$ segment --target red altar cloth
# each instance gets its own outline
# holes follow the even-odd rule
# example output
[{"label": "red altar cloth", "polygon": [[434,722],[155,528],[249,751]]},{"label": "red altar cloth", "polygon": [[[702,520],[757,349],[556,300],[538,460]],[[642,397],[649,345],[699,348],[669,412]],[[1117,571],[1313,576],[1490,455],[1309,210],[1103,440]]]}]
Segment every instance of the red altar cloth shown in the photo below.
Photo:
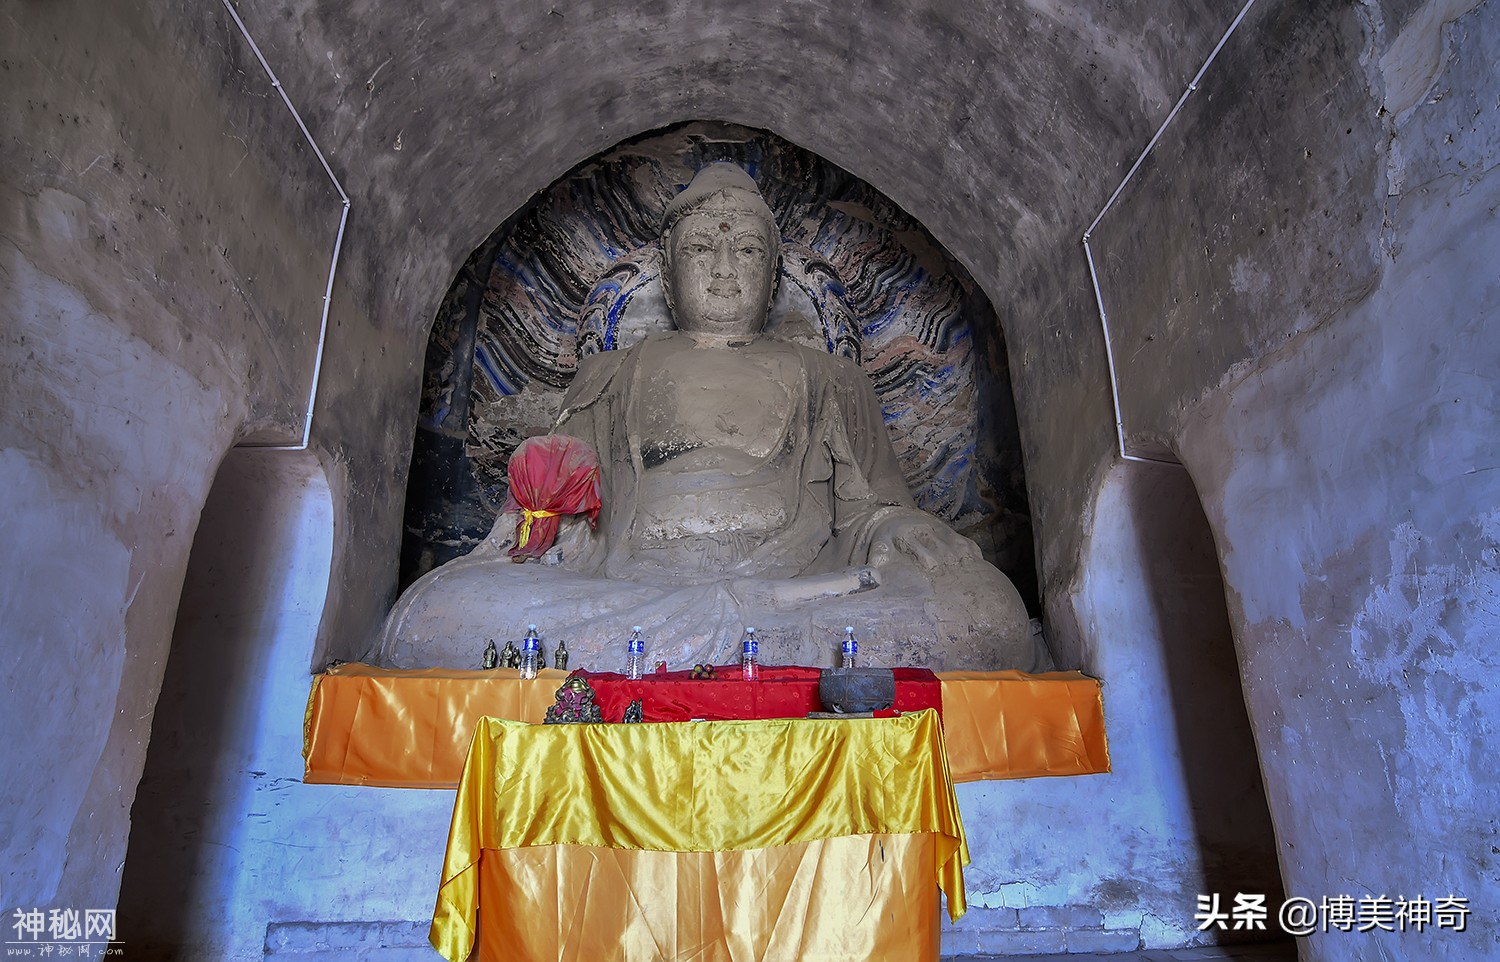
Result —
[{"label": "red altar cloth", "polygon": [[[635,682],[619,673],[579,671],[573,672],[589,681],[606,722],[619,722],[631,700],[641,699],[645,722],[788,718],[804,718],[808,713],[824,710],[818,695],[819,668],[797,666],[760,666],[761,681],[745,682],[740,679],[740,665],[716,666],[713,680],[692,679],[690,671],[672,671],[649,674]],[[940,679],[929,669],[893,668],[896,686],[893,710],[904,713],[932,708],[942,713],[942,693]]]}]

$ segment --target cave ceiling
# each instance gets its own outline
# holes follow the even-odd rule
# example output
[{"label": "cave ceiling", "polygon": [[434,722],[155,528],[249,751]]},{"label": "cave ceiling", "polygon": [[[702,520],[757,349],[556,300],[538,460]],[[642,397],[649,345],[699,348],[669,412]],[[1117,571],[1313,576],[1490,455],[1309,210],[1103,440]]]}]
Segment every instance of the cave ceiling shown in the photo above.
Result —
[{"label": "cave ceiling", "polygon": [[1238,10],[1238,3],[1204,0],[1100,4],[1093,0],[984,3],[684,2],[435,2],[418,6],[361,0],[243,0],[237,7],[354,200],[346,270],[384,323],[422,335],[457,266],[495,227],[568,170],[628,137],[690,119],[722,120],[770,130],[866,179],[923,223],[971,272],[999,306],[1016,276],[1075,241]]}]

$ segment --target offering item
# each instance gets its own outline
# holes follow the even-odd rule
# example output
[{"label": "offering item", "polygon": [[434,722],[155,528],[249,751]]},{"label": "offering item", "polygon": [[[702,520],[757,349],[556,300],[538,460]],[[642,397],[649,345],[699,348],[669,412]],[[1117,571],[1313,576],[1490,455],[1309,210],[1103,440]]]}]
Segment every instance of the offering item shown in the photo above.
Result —
[{"label": "offering item", "polygon": [[623,714],[623,723],[639,723],[643,722],[643,707],[641,699],[634,699],[628,705]]},{"label": "offering item", "polygon": [[499,663],[499,658],[494,641],[490,639],[487,644],[482,656],[482,668],[486,670],[492,670],[497,668]]},{"label": "offering item", "polygon": [[547,709],[543,724],[576,723],[603,723],[602,711],[595,701],[595,693],[587,681],[579,675],[573,675],[566,679],[556,692],[554,704]]},{"label": "offering item", "polygon": [[843,714],[862,713],[888,709],[893,706],[895,695],[895,678],[890,668],[838,668],[821,670],[819,684],[819,696],[827,711]]},{"label": "offering item", "polygon": [[507,552],[513,562],[523,563],[529,559],[540,559],[556,542],[561,517],[571,515],[585,515],[591,528],[596,525],[601,508],[598,458],[593,448],[577,438],[563,435],[550,435],[524,439],[516,449],[508,464],[509,491],[501,515],[515,515],[515,543]]}]

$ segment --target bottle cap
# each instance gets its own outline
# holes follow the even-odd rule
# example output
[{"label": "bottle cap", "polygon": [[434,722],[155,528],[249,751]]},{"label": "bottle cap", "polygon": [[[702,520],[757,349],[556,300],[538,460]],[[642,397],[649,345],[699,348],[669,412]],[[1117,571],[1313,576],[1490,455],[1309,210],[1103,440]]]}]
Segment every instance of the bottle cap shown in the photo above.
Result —
[{"label": "bottle cap", "polygon": [[535,632],[537,629],[537,624],[528,624],[528,631]]},{"label": "bottle cap", "polygon": [[635,632],[639,632],[643,631],[642,626],[636,625],[631,629]]},{"label": "bottle cap", "polygon": [[844,630],[846,634],[853,634],[854,630],[853,626],[846,626]]}]

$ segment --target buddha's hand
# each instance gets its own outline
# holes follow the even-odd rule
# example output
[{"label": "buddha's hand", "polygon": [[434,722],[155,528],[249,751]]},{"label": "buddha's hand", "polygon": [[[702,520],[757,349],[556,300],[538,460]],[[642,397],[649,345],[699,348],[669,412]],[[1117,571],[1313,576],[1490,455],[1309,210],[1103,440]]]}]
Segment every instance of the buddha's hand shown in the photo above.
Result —
[{"label": "buddha's hand", "polygon": [[912,560],[929,570],[950,564],[970,563],[981,560],[981,552],[974,542],[956,533],[938,518],[914,509],[907,509],[888,515],[876,523],[870,544],[868,563],[877,567]]}]

